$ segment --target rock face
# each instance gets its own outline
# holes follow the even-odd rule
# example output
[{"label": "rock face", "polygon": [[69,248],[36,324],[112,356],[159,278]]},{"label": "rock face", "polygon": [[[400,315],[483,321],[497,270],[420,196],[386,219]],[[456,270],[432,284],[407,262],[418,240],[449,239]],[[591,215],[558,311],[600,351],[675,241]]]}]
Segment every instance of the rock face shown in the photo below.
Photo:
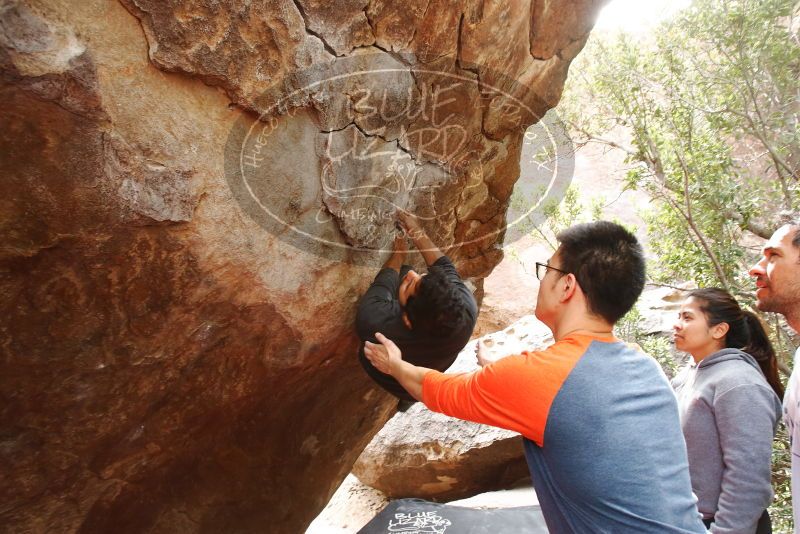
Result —
[{"label": "rock face", "polygon": [[0,522],[12,532],[297,532],[311,521],[395,406],[358,368],[352,324],[356,302],[383,260],[380,248],[391,239],[393,206],[413,210],[476,287],[498,261],[510,191],[518,176],[523,130],[558,101],[570,61],[584,44],[600,1],[539,0],[489,3],[451,0],[322,2],[313,0],[251,2],[112,0],[0,1],[0,89],[2,93],[0,261]]},{"label": "rock face", "polygon": [[345,479],[333,495],[324,509],[310,524],[304,534],[344,534],[357,532],[383,509],[389,502],[386,496],[379,491],[363,484],[350,473]]},{"label": "rock face", "polygon": [[[530,476],[524,456],[521,436],[514,432],[451,418],[431,411],[419,402],[403,413],[397,413],[372,440],[354,465],[353,472],[362,482],[393,498],[420,498],[437,501],[445,501],[472,496],[483,492],[511,488],[522,483],[530,483]],[[552,344],[552,334],[532,316],[526,316],[504,330],[481,338],[491,345],[490,354],[495,358],[525,350],[535,350]],[[475,342],[470,342],[448,372],[468,372],[476,369]]]}]

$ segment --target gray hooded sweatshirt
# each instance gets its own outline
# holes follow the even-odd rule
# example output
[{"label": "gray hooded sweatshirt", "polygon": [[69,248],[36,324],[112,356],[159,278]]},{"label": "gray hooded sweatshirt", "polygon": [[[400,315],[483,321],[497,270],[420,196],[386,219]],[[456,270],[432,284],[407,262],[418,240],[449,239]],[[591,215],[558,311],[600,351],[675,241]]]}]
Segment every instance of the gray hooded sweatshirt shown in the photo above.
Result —
[{"label": "gray hooded sweatshirt", "polygon": [[715,517],[710,532],[746,534],[755,532],[757,521],[772,500],[771,473],[771,458],[773,437],[782,413],[781,402],[767,382],[754,358],[748,354],[736,349],[724,349],[705,358],[696,367],[693,362],[672,380],[678,400],[682,428],[686,442],[692,487],[698,499],[698,509],[705,519]]}]

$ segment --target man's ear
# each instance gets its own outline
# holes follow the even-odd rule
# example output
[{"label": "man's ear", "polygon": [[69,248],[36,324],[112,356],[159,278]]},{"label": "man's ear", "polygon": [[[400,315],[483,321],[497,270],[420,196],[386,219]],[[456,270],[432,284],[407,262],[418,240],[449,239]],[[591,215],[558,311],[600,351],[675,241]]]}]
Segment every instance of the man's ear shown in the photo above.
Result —
[{"label": "man's ear", "polygon": [[560,301],[565,302],[571,299],[575,293],[577,286],[577,281],[573,273],[567,273],[562,278],[563,284],[564,284]]},{"label": "man's ear", "polygon": [[411,330],[413,329],[412,325],[410,321],[406,312],[402,312],[402,318],[403,322],[408,329]]},{"label": "man's ear", "polygon": [[725,322],[723,322],[713,326],[711,330],[712,337],[717,340],[722,339],[726,336],[730,329],[729,324]]}]

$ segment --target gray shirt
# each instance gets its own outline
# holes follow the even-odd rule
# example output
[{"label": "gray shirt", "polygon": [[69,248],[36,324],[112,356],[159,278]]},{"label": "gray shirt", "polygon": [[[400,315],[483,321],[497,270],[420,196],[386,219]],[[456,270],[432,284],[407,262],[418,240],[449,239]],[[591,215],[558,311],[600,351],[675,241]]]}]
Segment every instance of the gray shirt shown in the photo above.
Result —
[{"label": "gray shirt", "polygon": [[714,533],[755,533],[757,521],[772,500],[771,473],[772,440],[781,414],[781,402],[767,382],[754,358],[738,349],[724,349],[703,359],[698,365],[690,364],[672,381],[678,400],[681,423],[687,447],[692,488],[698,499],[698,509],[704,518],[715,518],[710,530]]},{"label": "gray shirt", "polygon": [[800,347],[794,356],[794,370],[790,376],[784,398],[784,419],[789,437],[791,454],[791,484],[794,519],[795,533],[800,533],[800,382],[800,368],[798,364],[800,360]]}]

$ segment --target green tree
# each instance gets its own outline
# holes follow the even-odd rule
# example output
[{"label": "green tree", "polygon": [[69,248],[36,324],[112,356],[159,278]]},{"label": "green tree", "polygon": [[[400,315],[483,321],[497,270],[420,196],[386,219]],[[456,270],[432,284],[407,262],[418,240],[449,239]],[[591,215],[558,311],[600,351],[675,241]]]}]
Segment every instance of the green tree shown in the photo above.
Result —
[{"label": "green tree", "polygon": [[655,202],[646,218],[653,248],[660,259],[652,277],[659,280],[692,279],[703,285],[720,285],[736,292],[750,285],[742,275],[747,250],[738,245],[745,230],[767,238],[780,210],[798,209],[800,141],[797,127],[800,120],[800,47],[786,28],[793,2],[786,0],[696,0],[691,7],[644,39],[634,39],[623,33],[609,40],[593,37],[576,63],[559,111],[573,130],[577,143],[599,142],[625,152],[630,168],[626,186],[645,190]]}]

